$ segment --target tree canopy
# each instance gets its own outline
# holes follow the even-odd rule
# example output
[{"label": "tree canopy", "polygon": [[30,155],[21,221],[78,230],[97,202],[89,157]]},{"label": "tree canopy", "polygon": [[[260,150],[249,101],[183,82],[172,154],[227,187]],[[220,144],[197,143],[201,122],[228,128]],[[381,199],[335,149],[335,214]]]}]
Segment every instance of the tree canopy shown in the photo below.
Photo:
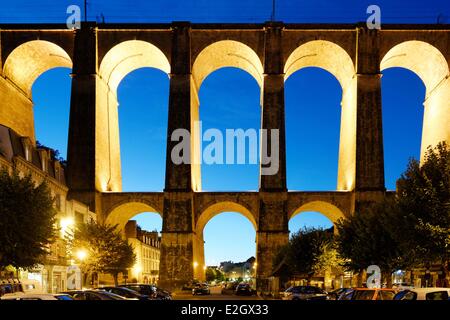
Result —
[{"label": "tree canopy", "polygon": [[117,286],[119,273],[126,273],[127,269],[132,267],[136,261],[136,257],[133,251],[133,247],[123,239],[120,233],[115,226],[91,221],[82,225],[76,230],[74,238],[73,251],[75,255],[83,249],[86,253],[85,258],[81,262],[81,268],[88,272],[94,272],[107,273],[112,275]]},{"label": "tree canopy", "polygon": [[10,265],[16,268],[28,269],[32,269],[38,264],[43,263],[48,252],[49,245],[53,242],[56,236],[55,218],[56,212],[53,206],[53,199],[46,183],[42,183],[36,186],[30,175],[21,178],[17,171],[13,170],[11,174],[3,168],[0,172],[0,269]]},{"label": "tree canopy", "polygon": [[417,257],[424,263],[440,262],[445,263],[450,259],[450,149],[447,144],[441,143],[434,148],[428,148],[421,166],[417,160],[411,160],[406,171],[399,179],[397,185],[397,201],[402,214],[402,222],[399,227],[399,235],[405,244],[405,250]]},{"label": "tree canopy", "polygon": [[334,236],[332,230],[326,230],[311,228],[305,228],[293,234],[290,239],[288,244],[280,249],[275,258],[273,264],[275,270],[283,265],[287,275],[302,274],[306,276],[309,280],[316,274],[320,273],[328,269],[341,267],[342,261],[337,254],[334,243]]},{"label": "tree canopy", "polygon": [[406,170],[401,176],[397,183],[397,194],[391,198],[387,197],[380,203],[374,203],[361,208],[350,217],[337,223],[338,233],[337,241],[340,254],[347,259],[347,264],[352,270],[361,271],[371,265],[378,265],[384,274],[388,283],[391,279],[390,275],[393,271],[438,263],[448,265],[450,254],[450,151],[446,143],[440,143],[434,148],[428,148],[421,165],[417,160],[411,159]]}]

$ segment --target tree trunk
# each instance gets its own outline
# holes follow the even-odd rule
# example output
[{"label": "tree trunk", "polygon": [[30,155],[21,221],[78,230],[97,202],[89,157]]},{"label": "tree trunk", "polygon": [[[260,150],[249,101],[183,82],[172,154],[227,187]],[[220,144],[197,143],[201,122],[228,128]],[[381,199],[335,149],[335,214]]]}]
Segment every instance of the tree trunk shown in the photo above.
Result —
[{"label": "tree trunk", "polygon": [[364,271],[362,270],[360,270],[357,275],[357,287],[361,288],[363,285],[363,277],[364,273],[363,275]]},{"label": "tree trunk", "polygon": [[307,285],[310,286],[311,285],[312,275],[308,275],[307,280]]},{"label": "tree trunk", "polygon": [[385,283],[387,288],[392,288],[392,273],[389,271],[386,271],[382,272],[382,284]]},{"label": "tree trunk", "polygon": [[113,275],[114,281],[115,286],[118,286],[118,273],[114,273]]}]

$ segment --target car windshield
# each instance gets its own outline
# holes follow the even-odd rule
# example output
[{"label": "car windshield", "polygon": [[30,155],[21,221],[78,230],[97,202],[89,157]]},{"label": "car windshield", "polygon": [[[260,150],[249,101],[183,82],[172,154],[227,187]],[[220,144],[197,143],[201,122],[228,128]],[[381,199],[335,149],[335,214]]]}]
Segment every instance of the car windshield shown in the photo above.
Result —
[{"label": "car windshield", "polygon": [[381,290],[378,293],[377,300],[393,300],[395,295],[395,293],[393,291]]},{"label": "car windshield", "polygon": [[416,300],[417,296],[417,295],[415,292],[406,290],[406,291],[399,292],[399,293],[394,296],[394,300]]},{"label": "car windshield", "polygon": [[138,294],[134,291],[127,288],[110,288],[108,291],[118,295],[123,296],[127,298],[134,298],[138,296]]},{"label": "car windshield", "polygon": [[73,298],[68,295],[58,295],[54,297],[58,300],[73,300]]},{"label": "car windshield", "polygon": [[354,292],[353,296],[353,300],[372,300],[374,296],[375,292],[375,290],[358,290]]},{"label": "car windshield", "polygon": [[448,292],[446,291],[437,291],[435,292],[431,292],[426,294],[426,300],[448,300]]}]

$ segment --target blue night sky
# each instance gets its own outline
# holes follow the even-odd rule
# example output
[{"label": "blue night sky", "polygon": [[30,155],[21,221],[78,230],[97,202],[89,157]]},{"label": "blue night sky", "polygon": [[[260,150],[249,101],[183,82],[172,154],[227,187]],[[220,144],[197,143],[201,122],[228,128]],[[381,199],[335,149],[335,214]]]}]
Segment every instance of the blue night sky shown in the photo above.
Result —
[{"label": "blue night sky", "polygon": [[[285,89],[288,188],[292,190],[332,190],[336,189],[340,122],[341,87],[335,77],[323,69],[305,68],[293,74],[286,82]],[[123,191],[163,191],[164,180],[169,80],[166,74],[156,69],[142,68],[127,75],[118,87],[120,136],[122,163]],[[396,180],[405,168],[410,157],[419,158],[425,88],[421,80],[413,73],[405,69],[394,68],[383,71],[382,91],[386,188],[394,189]],[[90,21],[103,14],[106,22],[169,22],[175,20],[188,20],[194,22],[263,22],[270,19],[272,0],[256,1],[134,1],[133,6],[127,1],[111,1],[89,0],[88,15]],[[297,1],[279,0],[276,4],[276,20],[301,23],[322,22],[365,22],[367,5],[374,4],[381,6],[382,23],[435,23],[440,15],[440,21],[450,23],[450,5],[448,0],[410,1],[329,1],[319,0]],[[260,125],[260,90],[256,81],[244,71],[232,67],[216,70],[206,78],[200,89],[200,115],[204,129],[217,128],[223,131],[227,128],[258,129]],[[56,68],[44,73],[33,85],[33,99],[35,103],[35,123],[37,139],[42,143],[59,150],[65,158],[67,148],[67,138],[70,98],[70,69]],[[205,256],[208,265],[227,260],[242,261],[255,254],[255,231],[251,223],[239,213],[223,213],[213,218],[205,227]],[[65,22],[67,5],[81,3],[79,0],[49,1],[18,1],[2,3],[0,23],[21,22]],[[202,165],[203,191],[258,190],[258,165]],[[331,227],[331,222],[320,213],[303,213],[290,220],[289,227],[292,233],[304,226]],[[161,218],[156,214],[146,213],[135,217],[145,229],[161,229]]]}]

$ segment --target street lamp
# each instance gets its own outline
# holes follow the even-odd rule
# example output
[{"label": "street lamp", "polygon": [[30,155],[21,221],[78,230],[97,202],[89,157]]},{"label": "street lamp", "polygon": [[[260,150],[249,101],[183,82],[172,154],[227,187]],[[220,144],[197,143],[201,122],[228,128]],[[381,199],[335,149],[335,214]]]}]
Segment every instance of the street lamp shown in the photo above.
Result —
[{"label": "street lamp", "polygon": [[82,261],[86,259],[87,255],[87,251],[83,249],[79,249],[76,254],[76,255],[78,259],[78,260]]},{"label": "street lamp", "polygon": [[74,219],[71,217],[65,217],[60,219],[61,235],[64,238],[69,230],[74,226]]}]

